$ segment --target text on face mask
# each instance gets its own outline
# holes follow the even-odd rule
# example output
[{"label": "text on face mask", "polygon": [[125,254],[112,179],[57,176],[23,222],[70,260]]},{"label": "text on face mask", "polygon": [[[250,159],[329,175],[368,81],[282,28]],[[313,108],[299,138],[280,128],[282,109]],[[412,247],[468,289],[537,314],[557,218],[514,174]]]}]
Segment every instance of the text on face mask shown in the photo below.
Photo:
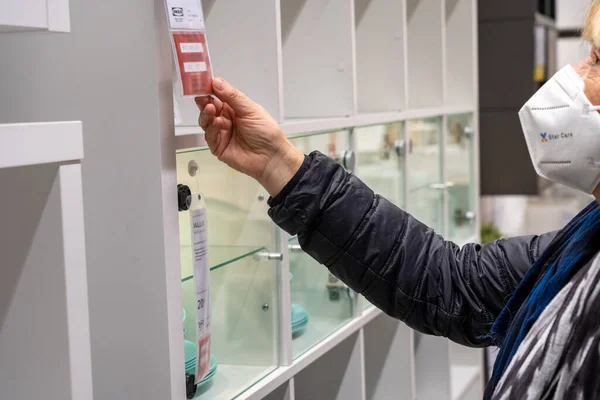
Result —
[{"label": "text on face mask", "polygon": [[[562,139],[571,138],[575,135],[574,134],[570,132],[562,132],[559,134],[548,134],[547,139],[550,140]],[[546,136],[547,135],[543,134],[542,136],[545,140]]]}]

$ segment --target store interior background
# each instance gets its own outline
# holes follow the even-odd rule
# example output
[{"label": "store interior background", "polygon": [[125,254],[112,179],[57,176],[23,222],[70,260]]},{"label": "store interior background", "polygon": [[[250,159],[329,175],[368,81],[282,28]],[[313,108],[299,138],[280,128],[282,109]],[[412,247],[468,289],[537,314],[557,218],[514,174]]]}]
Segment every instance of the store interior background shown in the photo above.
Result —
[{"label": "store interior background", "polygon": [[[537,234],[560,229],[594,198],[593,197],[559,184],[553,183],[535,175],[527,156],[516,160],[514,153],[509,151],[511,146],[519,147],[521,139],[523,150],[525,146],[521,131],[517,131],[515,136],[509,133],[508,143],[499,149],[497,144],[492,137],[495,133],[485,129],[482,121],[481,138],[481,166],[482,170],[480,208],[482,223],[493,223],[504,237]],[[549,34],[545,36],[547,51],[539,55],[545,58],[547,78],[555,71],[565,65],[577,63],[589,54],[590,46],[581,40],[580,33],[587,9],[590,3],[588,0],[558,0],[554,3],[544,0],[540,0],[541,7],[554,7],[555,19],[547,27]],[[483,82],[486,78],[492,79],[513,67],[505,65],[498,66],[492,71],[485,68],[489,65],[484,41],[488,41],[491,47],[490,52],[496,52],[497,48],[493,44],[497,37],[485,35],[487,23],[494,24],[486,15],[484,2],[479,1],[480,38],[480,77],[481,113],[483,122],[487,111],[485,101],[485,86]],[[513,28],[510,24],[526,14],[526,2],[512,1],[506,12],[508,23],[502,24],[504,33]],[[505,122],[515,125],[518,106],[528,99],[520,98],[506,111]],[[519,91],[518,82],[508,73],[507,82],[513,85],[507,92]],[[488,368],[491,368],[496,354],[493,349],[488,349],[487,355]],[[536,50],[545,47],[544,43],[536,42],[534,36],[534,59]],[[489,151],[497,153],[486,158],[486,141],[490,147]],[[494,9],[489,12],[495,19],[498,15],[498,10]],[[508,56],[505,61],[511,65],[515,60]],[[512,41],[510,37],[499,40]],[[491,112],[495,112],[494,107],[490,107]],[[496,61],[496,55],[490,56]],[[521,43],[514,46],[520,48]]]},{"label": "store interior background", "polygon": [[[485,156],[482,149],[482,191],[481,202],[482,222],[493,221],[505,236],[541,233],[558,229],[565,225],[592,197],[558,184],[553,183],[537,177],[537,186],[524,188],[517,182],[521,177],[508,173],[485,177]],[[555,29],[555,44],[548,43],[549,47],[555,46],[555,59],[554,70],[568,64],[577,63],[589,54],[590,47],[582,41],[579,35],[589,2],[588,0],[557,0],[555,4],[556,10]],[[498,193],[486,194],[485,179],[489,181],[505,181],[504,188],[498,189]],[[508,170],[514,161],[511,154],[500,154],[499,157],[504,158],[504,162],[494,162],[498,170]],[[480,41],[488,40],[481,30],[481,24],[485,24],[485,6],[480,1]],[[480,73],[483,77],[486,73],[483,66],[485,54],[480,54]],[[486,140],[486,131],[482,128],[482,141]],[[482,100],[481,111],[485,112],[485,106]],[[533,168],[529,168],[528,174],[533,174]],[[516,10],[518,1],[513,1]],[[525,193],[531,190],[536,194]],[[547,54],[553,56],[551,50]],[[552,59],[547,61],[552,65]],[[495,192],[493,187],[489,192]],[[511,89],[517,90],[516,86]]]},{"label": "store interior background", "polygon": [[[74,395],[54,398],[88,400],[93,370],[95,399],[183,398],[182,367],[181,305],[179,259],[178,223],[172,212],[176,161],[173,133],[170,63],[167,40],[152,36],[167,22],[154,19],[163,13],[162,2],[142,0],[127,0],[120,13],[114,13],[119,1],[93,2],[70,0],[73,33],[0,34],[0,99],[0,124],[53,121],[84,121],[71,126],[85,137],[61,169],[78,168],[82,158],[85,211],[85,244],[83,229],[68,232],[80,254],[70,253],[70,265],[89,267],[70,271],[78,273],[69,293],[87,299],[81,288],[90,287],[90,307],[72,300],[57,304],[43,301],[44,290],[62,302],[66,280],[47,266],[63,266],[61,219],[52,219],[39,237],[54,240],[34,242],[37,258],[28,261],[31,266],[44,265],[45,276],[30,268],[28,292],[20,295],[27,307],[34,305],[39,314],[23,313],[13,339],[33,344],[28,353],[37,365],[22,363],[20,371],[2,361],[1,353],[17,347],[0,342],[0,374],[6,382],[12,381],[9,369],[21,378],[42,365],[51,365],[53,374],[38,374],[51,382],[73,382]],[[502,236],[537,234],[562,228],[592,197],[539,178],[533,171],[517,115],[521,106],[557,69],[585,58],[591,49],[579,36],[590,0],[476,0],[478,15],[470,20],[478,29],[478,58],[459,47],[451,59],[457,67],[479,63],[479,83],[473,86],[474,109],[479,117],[479,182],[470,199],[479,206],[478,222],[495,225]],[[446,398],[428,392],[447,389],[447,342],[421,342],[417,363],[411,334],[405,325],[381,315],[365,323],[364,313],[345,313],[353,331],[317,354],[298,363],[291,345],[277,358],[276,334],[282,343],[291,342],[285,330],[272,329],[262,342],[267,344],[269,361],[278,372],[251,388],[241,399],[283,399],[314,399],[312,390],[328,387],[331,372],[345,390],[336,394],[342,399],[346,393],[367,399],[388,399],[391,387],[406,386],[406,393],[429,393],[419,398]],[[41,164],[38,170],[23,168],[23,176],[4,171],[15,183],[12,193],[3,192],[1,222],[12,235],[0,247],[0,268],[13,247],[27,254],[26,241],[36,229],[15,236],[16,226],[25,226],[45,204],[35,189],[44,195],[55,184],[50,211],[63,212],[53,171]],[[265,61],[264,65],[245,63],[246,84],[265,98],[252,96],[266,107],[285,115],[275,63]],[[334,93],[344,100],[336,114],[352,107],[351,97],[339,89],[353,87],[340,80],[309,105],[317,108]],[[275,17],[256,30],[273,34],[255,43],[272,61],[275,57]],[[298,108],[302,81],[288,78],[286,105]],[[0,318],[3,304],[10,304],[10,268],[8,278],[0,273]],[[412,24],[416,37],[428,39],[431,15],[421,14],[425,22]],[[72,332],[48,335],[47,326],[69,326],[69,318],[80,322]],[[463,399],[480,398],[484,377],[477,372],[477,381]],[[55,361],[66,354],[78,356],[80,364],[71,370]],[[442,60],[427,70],[441,91]],[[267,17],[280,0],[252,2]],[[405,0],[405,4],[425,3],[425,9],[440,9],[440,0]],[[297,136],[294,142],[306,152],[314,150],[314,143]],[[297,135],[302,132],[291,118],[276,117]],[[441,101],[435,90],[413,90],[421,95]],[[388,357],[391,346],[381,339],[381,332],[388,332],[396,357]],[[276,263],[262,270],[277,283]],[[397,0],[379,0],[388,15]],[[47,324],[45,341],[38,340],[39,323]],[[37,206],[24,207],[21,201],[26,192]],[[60,182],[82,182],[81,176],[72,173]],[[66,217],[83,220],[83,211],[71,205],[74,214]],[[487,368],[493,365],[495,349],[487,349]],[[191,124],[196,131],[196,107],[191,101]],[[405,101],[381,95],[379,104]],[[238,18],[253,26],[244,11],[236,10]],[[257,221],[270,228],[266,212]],[[42,364],[38,346],[48,350]],[[232,41],[225,44],[239,51],[242,45]],[[462,0],[443,0],[450,8]],[[430,48],[415,40],[417,51]],[[20,351],[11,352],[18,360],[25,360]],[[221,19],[231,12],[221,5]],[[441,60],[448,55],[441,51],[433,58]],[[4,155],[0,140],[0,172]],[[477,349],[475,362],[484,365]],[[264,290],[279,298],[283,292]],[[48,346],[53,340],[66,347]],[[223,0],[205,0],[214,6]],[[255,204],[239,195],[236,200]],[[217,168],[226,168],[211,157]],[[275,379],[282,384],[273,391]],[[179,135],[177,145],[187,139]],[[0,400],[4,396],[0,378]],[[401,93],[396,86],[388,92]],[[323,275],[327,270],[314,266]]]}]

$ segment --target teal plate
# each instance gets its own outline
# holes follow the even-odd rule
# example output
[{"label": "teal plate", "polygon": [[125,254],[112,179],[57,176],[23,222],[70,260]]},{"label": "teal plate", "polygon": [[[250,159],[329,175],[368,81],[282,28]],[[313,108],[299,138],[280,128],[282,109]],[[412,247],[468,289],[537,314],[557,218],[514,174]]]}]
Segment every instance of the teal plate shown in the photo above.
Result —
[{"label": "teal plate", "polygon": [[306,320],[308,320],[309,315],[307,311],[301,307],[295,304],[292,304],[292,313],[291,311],[292,326],[296,325],[298,323],[302,323]]},{"label": "teal plate", "polygon": [[[211,354],[210,362],[210,366],[208,374],[199,382],[199,384],[203,382],[205,379],[209,379],[213,376],[216,371],[217,367],[217,361],[215,356]],[[196,360],[195,360],[191,363],[186,363],[186,373],[195,373],[196,365]]]},{"label": "teal plate", "polygon": [[296,326],[292,326],[292,335],[294,336],[298,333],[304,330],[304,328],[308,325],[308,321],[307,319],[304,323],[295,325]]},{"label": "teal plate", "polygon": [[291,315],[292,323],[292,335],[295,336],[299,333],[305,329],[308,324],[309,319],[309,315],[307,311],[301,307],[295,304],[292,304],[292,311]]},{"label": "teal plate", "polygon": [[192,361],[195,361],[197,354],[196,355],[197,348],[196,344],[190,341],[186,340],[184,340],[185,364],[186,363],[187,364]]},{"label": "teal plate", "polygon": [[305,320],[297,322],[298,323],[292,324],[292,330],[300,326],[306,326],[308,323],[308,319],[305,319]]}]

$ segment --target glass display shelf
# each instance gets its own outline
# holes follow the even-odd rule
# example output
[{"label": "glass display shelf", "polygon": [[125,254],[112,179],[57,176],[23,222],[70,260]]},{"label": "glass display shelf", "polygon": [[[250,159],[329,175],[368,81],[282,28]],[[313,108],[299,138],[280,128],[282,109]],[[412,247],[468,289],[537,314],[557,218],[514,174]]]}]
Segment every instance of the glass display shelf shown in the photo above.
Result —
[{"label": "glass display shelf", "polygon": [[[231,399],[241,394],[278,367],[278,339],[277,264],[260,257],[256,257],[256,253],[231,262],[226,267],[212,270],[210,275],[211,339],[211,354],[217,359],[217,371],[212,381],[198,389],[196,398],[205,399]],[[183,337],[190,342],[195,342],[195,321],[196,301],[193,280],[188,280],[182,284],[182,299],[185,316]]]},{"label": "glass display shelf", "polygon": [[445,155],[446,163],[447,179],[450,185],[448,189],[448,216],[449,220],[448,231],[448,239],[461,243],[474,237],[477,233],[475,209],[476,194],[475,189],[475,152],[473,140],[473,113],[452,115],[447,117],[447,143]]},{"label": "glass display shelf", "polygon": [[[350,135],[348,130],[339,130],[341,131],[329,132],[322,132],[312,133],[295,136],[289,139],[294,145],[305,154],[309,154],[313,151],[317,150],[326,155],[334,159],[343,163],[344,154],[350,150]],[[347,168],[352,169],[351,166],[347,166]]]},{"label": "glass display shelf", "polygon": [[[356,295],[335,277],[322,265],[300,250],[297,238],[293,237],[289,240],[290,252],[290,267],[291,277],[290,281],[292,308],[299,308],[307,314],[308,320],[304,327],[298,330],[292,328],[293,334],[293,354],[295,359],[343,326],[353,318],[356,305]],[[293,313],[292,318],[293,325],[295,317]]]},{"label": "glass display shelf", "polygon": [[364,182],[377,194],[381,195],[391,202],[401,207],[404,207],[405,185],[405,165],[403,131],[403,127],[401,122],[364,127],[358,127],[354,129],[356,152],[360,163],[357,176]]},{"label": "glass display shelf", "polygon": [[[296,237],[292,237],[289,242],[290,256],[290,280],[292,308],[298,311],[292,314],[293,350],[293,355],[295,359],[336,331],[353,318],[356,305],[356,295],[335,277],[322,265],[301,250]],[[290,139],[295,146],[306,154],[316,150],[337,160],[349,170],[354,170],[354,156],[350,149],[350,135],[348,129],[334,132],[316,133],[297,136]],[[307,315],[307,320],[301,321]]]},{"label": "glass display shelf", "polygon": [[[261,248],[237,246],[209,246],[209,259],[210,271],[213,271],[228,265],[244,258],[252,256],[258,257],[261,252],[265,252],[266,248]],[[190,245],[181,246],[180,258],[181,258],[182,283],[193,278],[192,250]]]},{"label": "glass display shelf", "polygon": [[442,157],[441,153],[442,117],[438,117],[410,120],[405,123],[409,140],[409,146],[407,158],[407,182],[410,211],[413,216],[440,233],[444,230],[443,215],[444,191],[446,187],[442,179]]},{"label": "glass display shelf", "polygon": [[197,387],[196,399],[235,399],[278,367],[279,361],[279,329],[278,264],[267,257],[268,249],[273,248],[275,229],[267,214],[267,195],[257,182],[246,176],[233,170],[219,161],[205,148],[180,150],[176,155],[178,184],[185,186],[187,191],[178,191],[180,209],[179,213],[182,303],[184,318],[184,330],[182,334],[182,343],[195,344],[196,326],[196,306],[191,239],[190,216],[185,199],[190,194],[202,194],[206,204],[208,239],[208,260],[210,268],[210,312],[211,354],[216,360],[216,370],[208,382]]},{"label": "glass display shelf", "polygon": [[[358,127],[353,130],[355,147],[359,164],[357,176],[375,192],[399,207],[405,207],[406,182],[405,175],[406,153],[402,122],[396,122],[387,124]],[[363,303],[363,310],[374,306],[365,299]]]},{"label": "glass display shelf", "polygon": [[[209,243],[211,247],[215,246],[255,248],[272,248],[274,242],[273,237],[275,229],[267,213],[268,209],[267,200],[269,195],[255,180],[232,169],[212,155],[207,148],[180,150],[176,157],[177,167],[177,183],[188,188],[191,193],[203,195],[206,205],[208,220],[208,233]],[[191,246],[189,211],[179,212],[180,239],[182,246]]]}]

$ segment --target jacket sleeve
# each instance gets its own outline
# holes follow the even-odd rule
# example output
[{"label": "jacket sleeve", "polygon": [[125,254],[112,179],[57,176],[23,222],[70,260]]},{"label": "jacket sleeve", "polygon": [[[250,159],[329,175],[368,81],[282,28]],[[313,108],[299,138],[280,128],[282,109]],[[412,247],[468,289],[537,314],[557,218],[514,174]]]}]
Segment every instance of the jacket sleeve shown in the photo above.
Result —
[{"label": "jacket sleeve", "polygon": [[348,285],[390,316],[400,319],[422,333],[445,336],[456,342],[470,346],[485,346],[491,343],[484,337],[525,272],[557,233],[497,240],[483,245],[469,244],[460,248],[454,243],[447,241],[406,212],[374,193],[354,175],[348,173],[336,162],[316,151],[307,157],[301,177],[296,177],[293,187],[287,186],[285,197],[271,203],[270,215],[274,222],[290,234],[297,235],[303,249]]}]

